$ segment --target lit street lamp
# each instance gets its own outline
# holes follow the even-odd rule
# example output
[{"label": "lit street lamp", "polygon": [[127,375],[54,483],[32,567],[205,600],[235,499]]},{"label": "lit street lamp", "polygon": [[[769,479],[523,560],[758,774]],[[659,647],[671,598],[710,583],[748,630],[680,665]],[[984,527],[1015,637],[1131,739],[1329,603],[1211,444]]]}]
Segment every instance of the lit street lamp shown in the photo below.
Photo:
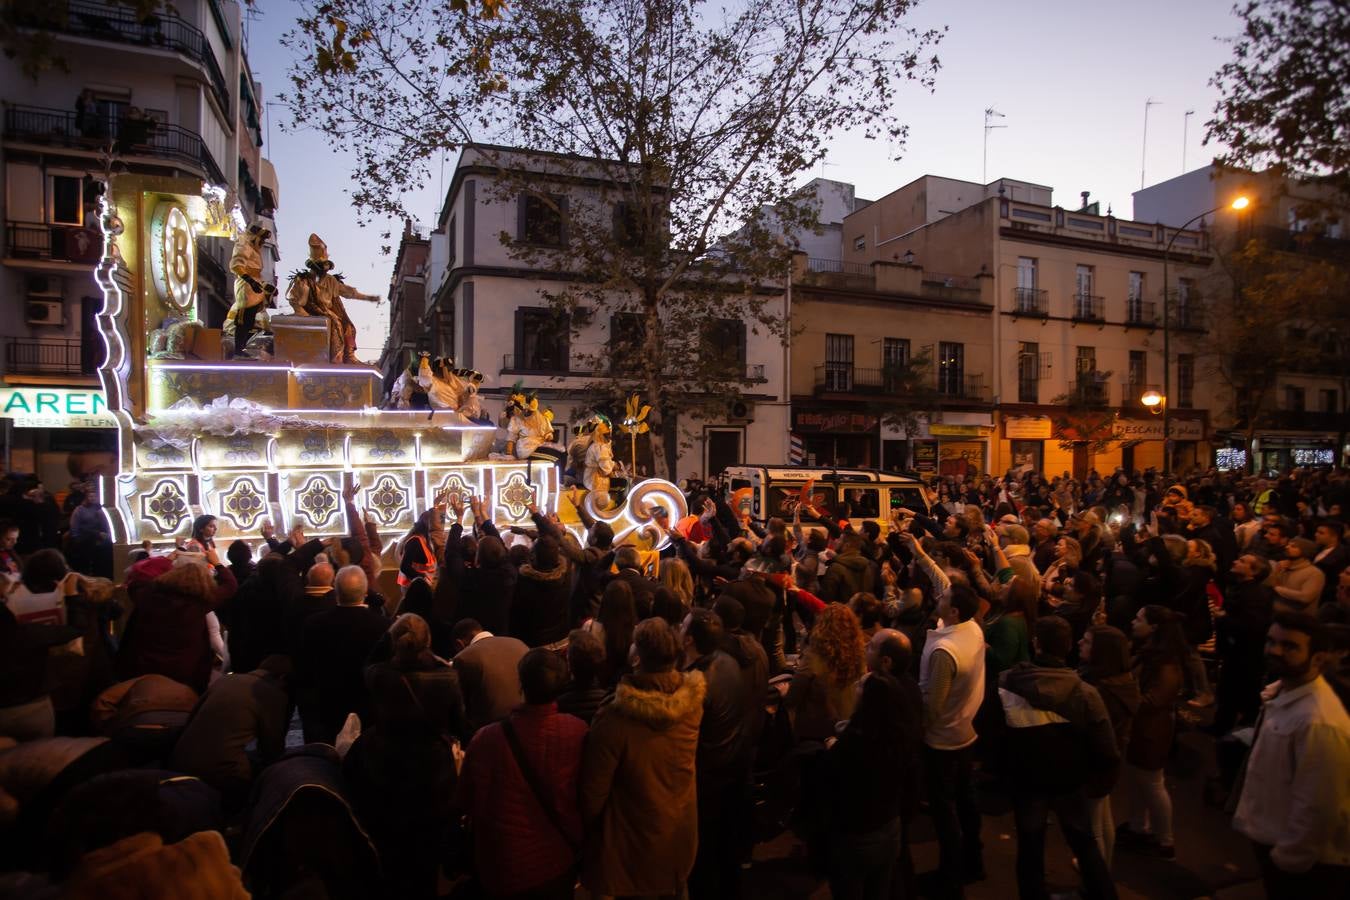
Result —
[{"label": "lit street lamp", "polygon": [[[1170,369],[1170,333],[1171,327],[1169,277],[1170,251],[1177,237],[1189,226],[1225,207],[1219,206],[1196,215],[1172,233],[1163,250],[1163,359],[1164,385],[1162,393],[1150,390],[1141,397],[1141,402],[1156,414],[1156,408],[1160,406],[1163,419],[1164,459],[1164,472],[1171,472],[1172,454],[1169,405],[1166,401],[1170,395],[1171,374]],[[1226,205],[1230,210],[1239,211],[1247,209],[1251,202],[1247,196],[1238,196]]]}]

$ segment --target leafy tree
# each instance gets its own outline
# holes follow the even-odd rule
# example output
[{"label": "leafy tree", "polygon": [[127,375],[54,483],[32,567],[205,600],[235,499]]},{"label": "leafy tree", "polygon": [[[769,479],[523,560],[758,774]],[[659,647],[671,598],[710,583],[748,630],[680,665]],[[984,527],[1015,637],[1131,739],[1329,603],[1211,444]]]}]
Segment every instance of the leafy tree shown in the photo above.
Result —
[{"label": "leafy tree", "polygon": [[[1254,465],[1253,442],[1257,431],[1279,426],[1281,377],[1290,373],[1328,374],[1341,376],[1340,402],[1344,410],[1346,378],[1350,368],[1350,318],[1344,299],[1350,295],[1350,266],[1309,252],[1317,238],[1307,235],[1308,247],[1277,248],[1264,238],[1236,239],[1231,244],[1216,246],[1216,266],[1206,282],[1201,302],[1205,310],[1205,332],[1180,338],[1182,346],[1195,350],[1203,375],[1213,377],[1224,399],[1218,413],[1230,426],[1243,430],[1249,459]],[[1344,414],[1340,429],[1344,443]]]},{"label": "leafy tree", "polygon": [[1242,0],[1232,11],[1244,21],[1242,35],[1233,39],[1234,55],[1210,81],[1222,94],[1207,125],[1207,140],[1225,144],[1230,149],[1220,160],[1226,164],[1247,169],[1275,168],[1280,174],[1310,175],[1328,179],[1345,196],[1350,198],[1350,5],[1342,0]]},{"label": "leafy tree", "polygon": [[[303,17],[287,42],[297,53],[291,109],[297,123],[320,130],[358,155],[352,195],[363,215],[403,215],[402,194],[429,181],[429,163],[469,144],[496,170],[493,189],[499,197],[526,198],[562,222],[556,242],[502,238],[516,259],[563,276],[546,296],[564,325],[579,332],[582,308],[610,329],[608,342],[591,353],[597,388],[617,401],[638,389],[651,405],[652,449],[660,473],[668,465],[674,417],[702,415],[740,395],[750,375],[724,321],[743,321],[752,333],[788,335],[781,299],[797,231],[815,227],[815,209],[794,197],[795,183],[823,158],[830,136],[849,128],[901,148],[907,131],[897,111],[899,92],[910,81],[930,88],[939,62],[928,53],[942,33],[917,30],[904,22],[913,0],[745,0],[729,8],[678,0],[531,0],[513,4],[451,5],[455,14],[417,0],[331,0]],[[529,148],[524,154],[485,144]]]}]

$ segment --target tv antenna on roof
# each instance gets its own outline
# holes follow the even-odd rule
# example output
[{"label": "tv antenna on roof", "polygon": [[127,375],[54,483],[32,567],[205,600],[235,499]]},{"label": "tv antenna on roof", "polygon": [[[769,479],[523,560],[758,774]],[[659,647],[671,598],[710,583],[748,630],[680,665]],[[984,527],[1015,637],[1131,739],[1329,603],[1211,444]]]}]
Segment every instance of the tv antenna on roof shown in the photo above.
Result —
[{"label": "tv antenna on roof", "polygon": [[1142,145],[1141,152],[1141,191],[1145,186],[1145,173],[1146,153],[1149,110],[1153,105],[1161,105],[1161,101],[1156,101],[1150,97],[1146,99],[1144,117],[1144,124]]},{"label": "tv antenna on roof", "polygon": [[995,117],[1002,118],[1006,118],[1006,116],[991,106],[984,110],[984,138],[982,176],[982,184],[987,184],[987,150],[990,130],[1009,127],[1005,125],[997,125],[991,124],[991,120]]}]

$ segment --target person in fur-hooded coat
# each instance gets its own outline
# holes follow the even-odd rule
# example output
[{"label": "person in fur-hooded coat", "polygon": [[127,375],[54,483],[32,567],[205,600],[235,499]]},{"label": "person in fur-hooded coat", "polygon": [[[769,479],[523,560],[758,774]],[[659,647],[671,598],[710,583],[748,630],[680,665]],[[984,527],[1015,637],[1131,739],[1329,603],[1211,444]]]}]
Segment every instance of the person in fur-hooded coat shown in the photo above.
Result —
[{"label": "person in fur-hooded coat", "polygon": [[586,830],[581,882],[594,895],[680,895],[694,863],[698,840],[695,759],[707,685],[701,671],[678,672],[675,667],[680,650],[676,633],[663,619],[653,618],[640,622],[633,636],[638,658],[637,671],[622,678],[612,701],[601,707],[594,718],[582,761],[580,806]]}]

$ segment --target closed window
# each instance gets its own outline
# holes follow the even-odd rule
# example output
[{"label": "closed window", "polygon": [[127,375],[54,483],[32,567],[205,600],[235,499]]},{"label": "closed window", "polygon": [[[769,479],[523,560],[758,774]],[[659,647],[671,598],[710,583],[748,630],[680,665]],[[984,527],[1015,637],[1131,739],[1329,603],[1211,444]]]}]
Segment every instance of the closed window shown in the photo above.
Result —
[{"label": "closed window", "polygon": [[1128,381],[1131,398],[1136,401],[1142,394],[1143,386],[1147,384],[1147,356],[1146,351],[1132,349],[1129,353],[1129,360]]},{"label": "closed window", "polygon": [[568,318],[548,308],[520,308],[516,314],[516,369],[531,372],[565,372],[569,370],[570,326]]},{"label": "closed window", "polygon": [[1193,354],[1179,354],[1177,361],[1177,408],[1192,408],[1194,401],[1195,365]]},{"label": "closed window", "polygon": [[1131,271],[1129,274],[1128,285],[1128,292],[1127,296],[1130,303],[1140,303],[1144,300],[1145,277],[1143,272]]},{"label": "closed window", "polygon": [[1321,389],[1320,394],[1321,401],[1320,411],[1326,413],[1334,413],[1338,412],[1338,391],[1335,389]]},{"label": "closed window", "polygon": [[864,251],[866,248],[866,237],[861,235],[855,238],[853,242],[853,247],[855,251]]},{"label": "closed window", "polygon": [[1034,291],[1038,286],[1038,273],[1037,262],[1036,258],[1018,257],[1017,288]]},{"label": "closed window", "polygon": [[568,198],[557,195],[543,195],[525,194],[520,197],[519,205],[518,240],[529,245],[549,247],[561,247],[564,242],[564,224]]},{"label": "closed window", "polygon": [[1035,342],[1021,342],[1019,346],[1018,361],[1018,402],[1025,403],[1039,403],[1039,344]]},{"label": "closed window", "polygon": [[910,343],[909,339],[889,338],[883,338],[882,377],[885,389],[892,392],[900,389],[904,383],[904,378],[910,357]]},{"label": "closed window", "polygon": [[746,359],[746,327],[742,321],[733,319],[717,319],[705,324],[703,331],[703,360],[717,366],[718,371],[724,371],[739,378],[744,376]]},{"label": "closed window", "polygon": [[1293,386],[1285,386],[1285,408],[1290,411],[1299,412],[1305,411],[1306,403],[1305,388]]},{"label": "closed window", "polygon": [[83,189],[81,177],[65,175],[50,175],[49,182],[50,222],[54,224],[83,225]]},{"label": "closed window", "polygon": [[834,334],[826,334],[826,345],[824,381],[827,390],[836,391],[847,391],[852,390],[853,379],[854,335]]},{"label": "closed window", "polygon": [[611,367],[620,372],[633,372],[638,370],[645,337],[645,329],[642,316],[635,313],[616,313],[611,319],[610,345],[609,350]]},{"label": "closed window", "polygon": [[964,389],[964,344],[955,342],[940,342],[938,364],[938,389],[940,393],[953,396],[962,396]]}]

